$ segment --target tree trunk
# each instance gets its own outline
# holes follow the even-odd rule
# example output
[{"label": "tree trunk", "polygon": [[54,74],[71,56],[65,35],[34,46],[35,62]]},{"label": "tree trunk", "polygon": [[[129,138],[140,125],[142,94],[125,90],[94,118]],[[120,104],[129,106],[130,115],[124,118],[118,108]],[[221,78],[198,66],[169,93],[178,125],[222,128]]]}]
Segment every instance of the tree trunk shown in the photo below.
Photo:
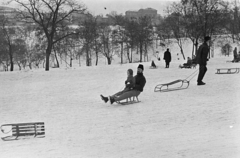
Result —
[{"label": "tree trunk", "polygon": [[107,57],[107,61],[108,65],[111,65],[111,58],[109,57]]},{"label": "tree trunk", "polygon": [[183,57],[183,58],[185,61],[185,57],[182,47],[180,47],[181,53]]},{"label": "tree trunk", "polygon": [[87,44],[86,47],[86,66],[91,66],[90,59],[90,54],[89,49]]},{"label": "tree trunk", "polygon": [[53,46],[51,42],[48,42],[48,45],[46,51],[46,62],[45,71],[49,71],[50,63],[50,57],[52,49]]},{"label": "tree trunk", "polygon": [[132,56],[133,52],[132,49],[133,51],[133,47],[131,45],[131,59],[130,63],[134,62],[133,61],[133,54]]},{"label": "tree trunk", "polygon": [[56,51],[54,51],[55,58],[57,63],[56,67],[59,68],[59,61],[58,60]]},{"label": "tree trunk", "polygon": [[[29,63],[29,68],[32,69],[32,65],[33,64]],[[24,68],[25,70],[25,67]]]},{"label": "tree trunk", "polygon": [[140,54],[139,52],[140,56],[140,62],[142,62],[142,42],[140,42],[140,47],[139,45],[140,49]]},{"label": "tree trunk", "polygon": [[21,70],[21,63],[18,63],[17,61],[18,67],[19,65],[19,70]]},{"label": "tree trunk", "polygon": [[10,71],[13,71],[14,67],[13,59],[12,50],[11,48],[9,49],[10,53],[9,51],[10,63]]},{"label": "tree trunk", "polygon": [[196,38],[195,47],[195,57],[197,55],[198,47],[198,40]]},{"label": "tree trunk", "polygon": [[79,66],[81,66],[81,57],[80,59],[81,55],[79,53]]},{"label": "tree trunk", "polygon": [[98,51],[95,52],[96,56],[96,61],[95,65],[97,66],[98,62]]},{"label": "tree trunk", "polygon": [[129,47],[127,45],[127,57],[130,64],[131,62],[129,50]]},{"label": "tree trunk", "polygon": [[86,51],[86,66],[90,66],[89,63],[89,54],[87,49]]},{"label": "tree trunk", "polygon": [[10,71],[13,71],[14,70],[14,66],[13,59],[10,59]]},{"label": "tree trunk", "polygon": [[46,55],[46,60],[45,71],[49,71],[49,67],[50,63],[49,65],[50,60],[49,62],[50,58],[50,54],[47,50]]},{"label": "tree trunk", "polygon": [[148,56],[147,45],[145,42],[145,46],[144,57],[144,61],[146,61],[146,59],[148,63]]},{"label": "tree trunk", "polygon": [[70,67],[72,67],[72,60],[73,60],[71,56],[70,61]]},{"label": "tree trunk", "polygon": [[121,64],[123,64],[123,42],[121,42]]}]

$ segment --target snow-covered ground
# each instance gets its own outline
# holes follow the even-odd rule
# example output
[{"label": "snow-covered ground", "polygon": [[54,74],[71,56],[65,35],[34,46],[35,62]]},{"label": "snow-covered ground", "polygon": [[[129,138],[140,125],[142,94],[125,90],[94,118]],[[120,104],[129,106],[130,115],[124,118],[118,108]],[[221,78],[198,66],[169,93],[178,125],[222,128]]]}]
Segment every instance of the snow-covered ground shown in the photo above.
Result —
[{"label": "snow-covered ground", "polygon": [[[216,74],[216,68],[231,67],[240,67],[240,63],[230,63],[225,61],[232,60],[232,57],[218,57],[211,59],[208,63],[208,70],[204,79],[206,86],[196,86],[196,80],[197,76],[191,79],[189,89],[161,93],[152,91],[157,84],[170,82],[179,79],[184,79],[198,69],[179,69],[178,65],[183,63],[176,60],[172,62],[169,69],[165,69],[163,61],[156,61],[159,69],[149,69],[150,62],[144,63],[145,68],[144,72],[147,82],[143,92],[139,95],[140,103],[127,105],[105,104],[100,98],[99,94],[110,95],[123,88],[127,69],[132,68],[135,75],[138,63],[121,65],[117,64],[109,66],[105,65],[87,67],[51,69],[48,73],[42,69],[37,70],[6,72],[0,72],[0,124],[32,122],[40,121],[45,123],[46,137],[8,141],[0,141],[0,158],[7,158],[121,158],[227,158],[240,158],[240,74]],[[5,136],[1,132],[0,136]]]}]

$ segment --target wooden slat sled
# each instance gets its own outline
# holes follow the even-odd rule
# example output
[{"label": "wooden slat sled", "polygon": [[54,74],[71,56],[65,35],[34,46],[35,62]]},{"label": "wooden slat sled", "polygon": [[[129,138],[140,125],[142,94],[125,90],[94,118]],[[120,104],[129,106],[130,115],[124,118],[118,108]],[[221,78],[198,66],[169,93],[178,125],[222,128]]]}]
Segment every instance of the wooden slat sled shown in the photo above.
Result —
[{"label": "wooden slat sled", "polygon": [[[125,100],[127,101],[123,102],[119,101],[116,103],[123,105],[133,104],[136,103],[140,102],[138,98],[138,96],[134,96],[132,97]],[[136,101],[135,99],[136,97]]]},{"label": "wooden slat sled", "polygon": [[154,92],[165,92],[177,90],[187,89],[189,85],[189,82],[191,81],[187,81],[185,78],[184,80],[178,79],[180,80],[175,80],[175,81],[163,84],[159,84],[154,88]]},{"label": "wooden slat sled", "polygon": [[[9,124],[5,124],[1,126],[1,131],[5,134],[11,134],[2,138],[2,140],[7,141],[20,139],[18,138],[28,138],[32,137],[41,138],[45,137],[45,129],[44,122],[35,122],[31,123],[19,123]],[[8,131],[5,131],[4,128],[7,129],[8,127]]]},{"label": "wooden slat sled", "polygon": [[240,69],[240,68],[217,68],[217,70],[216,74],[232,74],[239,73]]}]

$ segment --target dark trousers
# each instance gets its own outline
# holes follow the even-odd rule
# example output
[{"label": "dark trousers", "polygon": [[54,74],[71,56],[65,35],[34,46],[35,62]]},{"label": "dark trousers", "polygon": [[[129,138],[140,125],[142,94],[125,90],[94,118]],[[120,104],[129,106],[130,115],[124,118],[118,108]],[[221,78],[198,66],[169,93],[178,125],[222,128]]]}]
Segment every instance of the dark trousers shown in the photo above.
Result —
[{"label": "dark trousers", "polygon": [[205,74],[207,70],[207,69],[206,65],[199,65],[199,72],[197,81],[198,83],[202,82],[202,78],[203,79]]},{"label": "dark trousers", "polygon": [[141,92],[136,90],[129,90],[131,91],[121,92],[123,93],[118,93],[118,96],[116,96],[116,94],[110,97],[114,97],[115,101],[120,101],[134,96],[138,96]]},{"label": "dark trousers", "polygon": [[166,68],[170,68],[169,67],[170,62],[169,61],[165,61],[166,63]]}]

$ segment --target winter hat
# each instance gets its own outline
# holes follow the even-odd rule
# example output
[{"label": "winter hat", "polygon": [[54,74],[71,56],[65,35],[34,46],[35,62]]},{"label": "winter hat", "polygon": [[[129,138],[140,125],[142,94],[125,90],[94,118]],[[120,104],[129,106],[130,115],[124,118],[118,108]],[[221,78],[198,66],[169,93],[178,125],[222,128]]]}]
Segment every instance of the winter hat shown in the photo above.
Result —
[{"label": "winter hat", "polygon": [[143,71],[144,69],[144,68],[142,64],[139,64],[138,68],[142,69]]},{"label": "winter hat", "polygon": [[129,74],[132,75],[133,75],[133,70],[132,69],[128,69]]},{"label": "winter hat", "polygon": [[211,37],[209,36],[205,36],[204,39],[204,41],[207,41],[211,39]]}]

